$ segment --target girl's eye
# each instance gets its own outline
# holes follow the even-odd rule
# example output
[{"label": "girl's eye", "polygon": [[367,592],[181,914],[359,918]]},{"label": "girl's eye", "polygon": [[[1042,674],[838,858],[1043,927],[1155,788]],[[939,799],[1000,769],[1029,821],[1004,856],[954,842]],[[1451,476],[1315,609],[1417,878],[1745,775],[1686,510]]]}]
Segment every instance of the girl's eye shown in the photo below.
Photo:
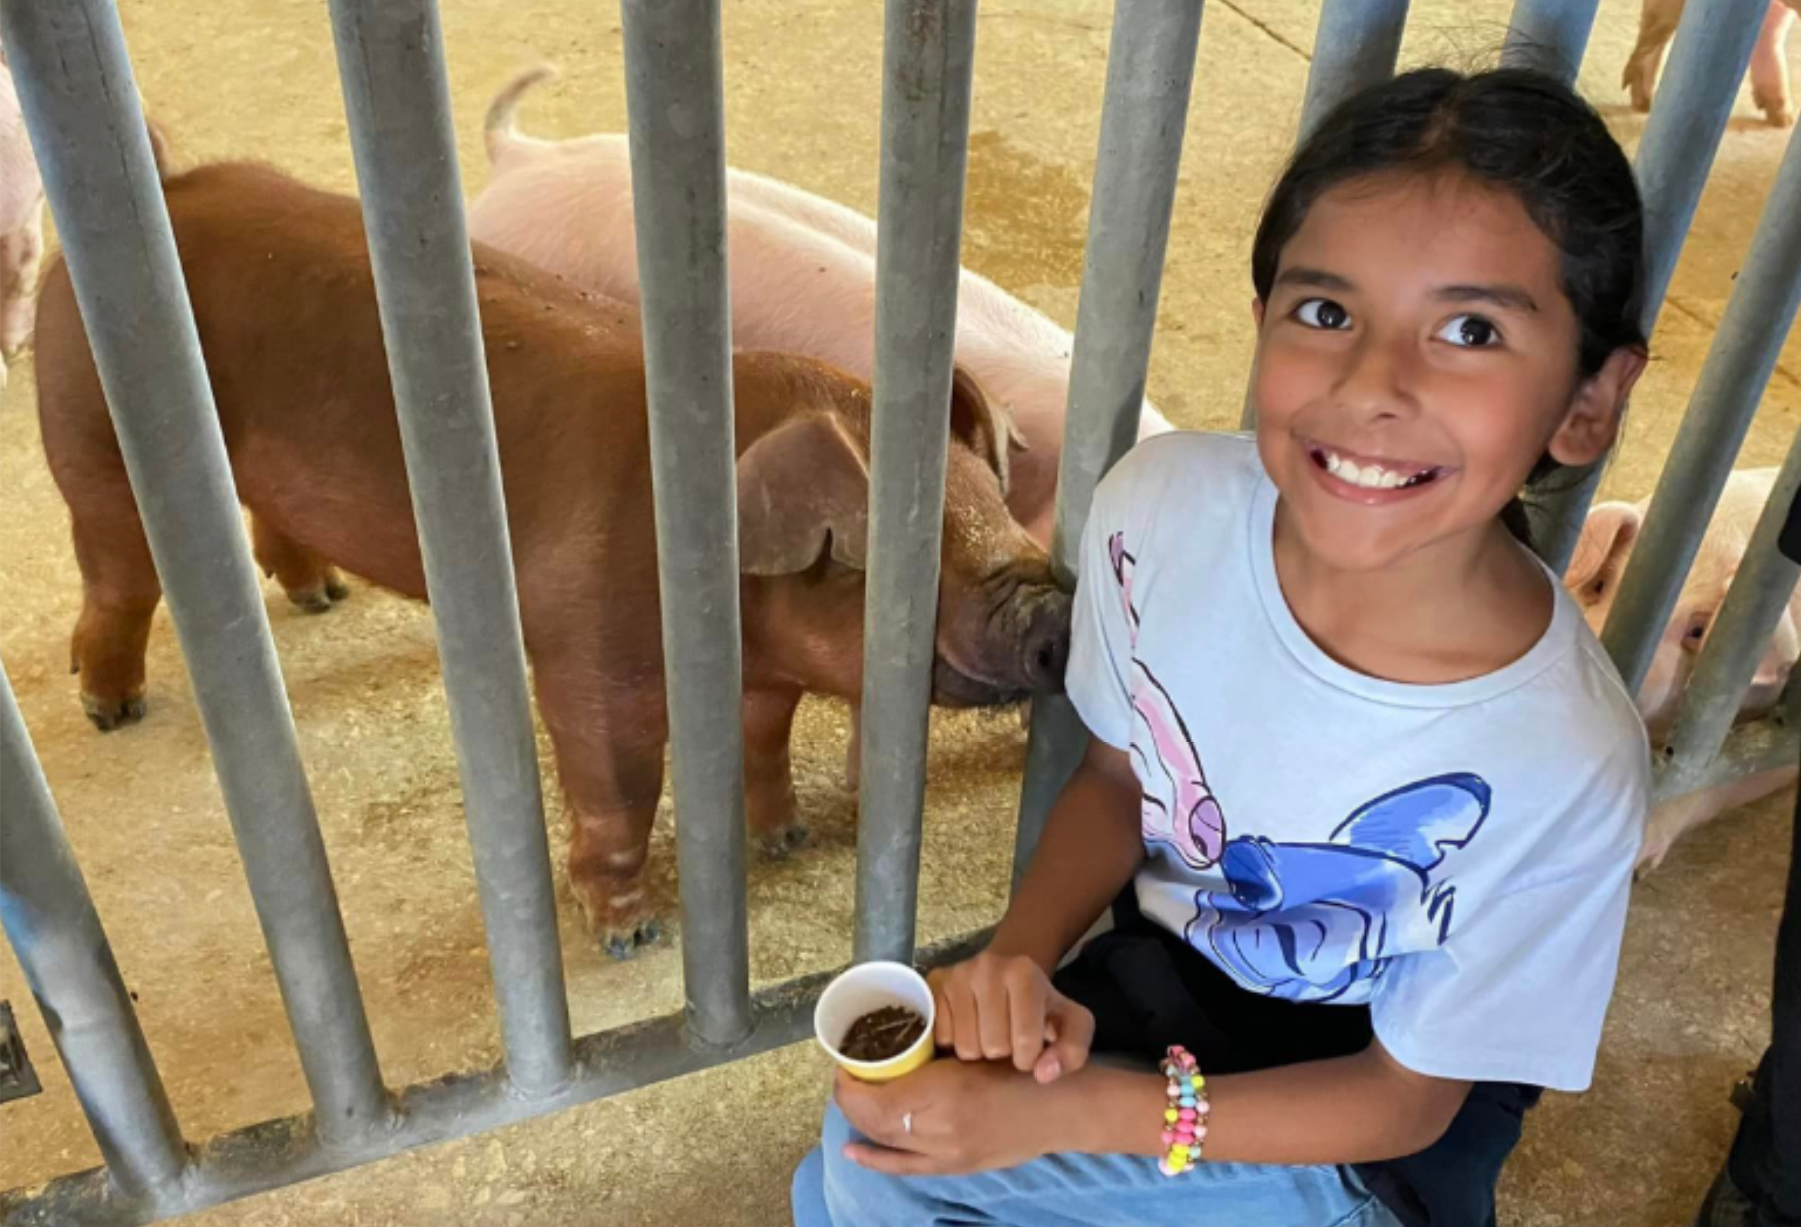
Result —
[{"label": "girl's eye", "polygon": [[1298,305],[1293,314],[1298,321],[1311,328],[1326,330],[1342,330],[1348,326],[1350,318],[1348,312],[1339,304],[1329,299],[1308,299]]},{"label": "girl's eye", "polygon": [[1460,315],[1451,319],[1435,334],[1437,338],[1461,347],[1472,348],[1490,347],[1499,343],[1501,339],[1499,331],[1491,321],[1476,315]]}]

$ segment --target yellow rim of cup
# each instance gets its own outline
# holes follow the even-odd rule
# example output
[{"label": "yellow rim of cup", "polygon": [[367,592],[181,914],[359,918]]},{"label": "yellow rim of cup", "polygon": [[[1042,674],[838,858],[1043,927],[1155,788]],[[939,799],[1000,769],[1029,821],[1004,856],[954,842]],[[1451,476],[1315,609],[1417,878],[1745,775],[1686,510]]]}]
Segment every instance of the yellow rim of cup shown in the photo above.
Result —
[{"label": "yellow rim of cup", "polygon": [[[862,1081],[886,1082],[916,1070],[932,1059],[934,1052],[935,1001],[926,980],[911,967],[901,963],[876,960],[855,965],[836,977],[821,995],[815,1009],[815,1030],[817,1042],[837,1064]],[[922,1035],[905,1051],[881,1062],[860,1061],[843,1056],[836,1046],[852,1023],[863,1014],[886,1005],[900,1005],[918,1012],[926,1023]]]}]

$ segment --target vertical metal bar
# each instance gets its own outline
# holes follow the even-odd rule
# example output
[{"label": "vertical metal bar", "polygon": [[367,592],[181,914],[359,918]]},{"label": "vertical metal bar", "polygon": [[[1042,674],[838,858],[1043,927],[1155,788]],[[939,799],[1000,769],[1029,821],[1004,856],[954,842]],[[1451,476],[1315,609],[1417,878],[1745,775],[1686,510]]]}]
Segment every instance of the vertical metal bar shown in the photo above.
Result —
[{"label": "vertical metal bar", "polygon": [[1684,692],[1659,768],[1659,793],[1672,796],[1684,794],[1702,776],[1725,742],[1762,653],[1794,591],[1801,568],[1775,548],[1801,480],[1801,437],[1799,433],[1783,464],[1748,545],[1742,564],[1734,579]]},{"label": "vertical metal bar", "polygon": [[[1203,12],[1198,0],[1122,0],[1115,10],[1077,324],[1052,547],[1052,563],[1061,584],[1074,586],[1080,545],[1094,491],[1101,478],[1134,444],[1146,381]],[[1014,885],[1024,873],[1051,807],[1085,752],[1089,734],[1064,694],[1034,695],[1014,861]]]},{"label": "vertical metal bar", "polygon": [[719,0],[622,0],[631,157],[651,424],[651,443],[682,911],[685,994],[692,1033],[704,1044],[734,1043],[750,1031],[739,577],[736,525],[735,429],[726,265],[723,67]]},{"label": "vertical metal bar", "polygon": [[1599,7],[1599,0],[1516,0],[1510,19],[1502,56],[1503,65],[1509,67],[1529,67],[1554,76],[1566,84],[1571,84],[1576,80]]},{"label": "vertical metal bar", "polygon": [[104,931],[65,832],[6,675],[0,667],[0,922],[25,974],[115,1185],[129,1196],[143,1195],[178,1181],[188,1160],[179,1129]]},{"label": "vertical metal bar", "polygon": [[911,960],[914,944],[929,707],[934,655],[950,394],[975,33],[976,0],[886,0],[878,209],[876,356],[872,437],[870,552],[866,594],[855,958]]},{"label": "vertical metal bar", "polygon": [[0,27],[70,274],[149,543],[186,659],[221,787],[324,1139],[344,1142],[386,1118],[388,1107],[262,600],[246,542],[228,462],[116,8],[109,0],[75,0],[46,6],[31,0],[0,0]]},{"label": "vertical metal bar", "polygon": [[1801,303],[1801,142],[1790,142],[1675,441],[1604,630],[1603,640],[1632,692],[1638,691],[1648,668]]},{"label": "vertical metal bar", "polygon": [[1296,144],[1302,142],[1333,107],[1358,91],[1387,79],[1394,74],[1409,8],[1408,0],[1324,0],[1315,36],[1312,59]]},{"label": "vertical metal bar", "polygon": [[[1393,77],[1406,24],[1410,0],[1324,0],[1315,36],[1312,58],[1296,143],[1301,145],[1334,107],[1358,91]],[[1255,429],[1256,410],[1247,386],[1240,422],[1242,430]]]},{"label": "vertical metal bar", "polygon": [[[1641,140],[1635,167],[1645,211],[1647,283],[1643,322],[1647,336],[1653,329],[1709,172],[1744,77],[1766,5],[1764,0],[1690,0],[1682,14],[1671,53]],[[1568,564],[1604,466],[1596,465],[1544,503],[1539,547],[1548,564],[1561,575]]]},{"label": "vertical metal bar", "polygon": [[570,1076],[571,1037],[513,566],[436,0],[331,0],[330,12],[396,407],[442,665],[509,1074],[528,1096],[553,1092]]}]

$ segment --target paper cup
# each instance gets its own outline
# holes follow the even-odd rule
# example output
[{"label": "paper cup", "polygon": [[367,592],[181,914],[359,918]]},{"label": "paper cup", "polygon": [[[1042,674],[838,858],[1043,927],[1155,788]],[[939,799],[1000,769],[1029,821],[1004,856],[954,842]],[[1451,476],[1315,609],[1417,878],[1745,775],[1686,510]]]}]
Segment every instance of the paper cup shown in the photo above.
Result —
[{"label": "paper cup", "polygon": [[[923,977],[910,967],[896,962],[872,961],[853,966],[836,978],[823,992],[815,1008],[815,1026],[817,1041],[839,1065],[860,1080],[871,1082],[889,1081],[919,1068],[934,1057],[935,998]],[[895,1004],[917,1012],[926,1023],[922,1034],[906,1051],[880,1062],[861,1061],[842,1056],[838,1046],[852,1025],[865,1014]]]}]

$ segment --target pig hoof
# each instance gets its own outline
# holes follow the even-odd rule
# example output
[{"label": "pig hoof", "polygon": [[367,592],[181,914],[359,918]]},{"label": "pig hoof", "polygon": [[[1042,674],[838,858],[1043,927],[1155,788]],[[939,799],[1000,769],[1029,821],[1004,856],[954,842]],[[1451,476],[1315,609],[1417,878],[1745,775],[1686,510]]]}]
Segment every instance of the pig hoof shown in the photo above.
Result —
[{"label": "pig hoof", "polygon": [[603,937],[603,945],[607,954],[614,959],[623,961],[633,958],[638,950],[656,943],[661,935],[660,922],[653,918],[641,922],[629,931],[610,932]]},{"label": "pig hoof", "polygon": [[289,599],[295,606],[308,613],[315,614],[328,612],[336,602],[346,599],[350,594],[350,590],[339,575],[333,572],[319,584],[307,588],[290,590],[287,594]]},{"label": "pig hoof", "polygon": [[802,825],[794,822],[780,830],[760,835],[758,842],[761,850],[765,857],[772,860],[780,860],[785,859],[805,844],[808,838],[808,830]]},{"label": "pig hoof", "polygon": [[291,590],[287,594],[289,601],[295,606],[305,612],[312,614],[328,612],[332,607],[332,599],[327,588],[322,585],[312,588]]},{"label": "pig hoof", "polygon": [[84,711],[98,730],[107,732],[141,720],[145,713],[145,702],[142,696],[128,698],[122,701],[101,699],[84,693],[82,700]]}]

